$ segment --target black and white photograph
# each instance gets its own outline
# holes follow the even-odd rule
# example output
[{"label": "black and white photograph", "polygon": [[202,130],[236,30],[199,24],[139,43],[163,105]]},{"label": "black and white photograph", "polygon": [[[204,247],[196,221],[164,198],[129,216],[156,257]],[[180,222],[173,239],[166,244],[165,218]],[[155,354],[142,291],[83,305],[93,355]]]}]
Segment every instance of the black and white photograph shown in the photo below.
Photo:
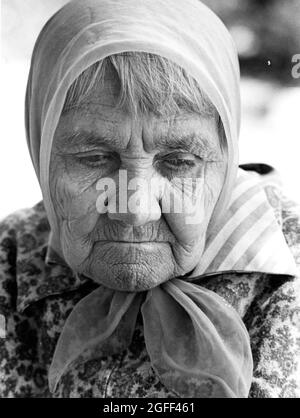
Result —
[{"label": "black and white photograph", "polygon": [[201,410],[198,398],[300,398],[300,134],[299,123],[300,95],[300,0],[1,0],[1,75],[0,210],[0,398],[98,398],[98,415],[166,413],[198,415]]}]

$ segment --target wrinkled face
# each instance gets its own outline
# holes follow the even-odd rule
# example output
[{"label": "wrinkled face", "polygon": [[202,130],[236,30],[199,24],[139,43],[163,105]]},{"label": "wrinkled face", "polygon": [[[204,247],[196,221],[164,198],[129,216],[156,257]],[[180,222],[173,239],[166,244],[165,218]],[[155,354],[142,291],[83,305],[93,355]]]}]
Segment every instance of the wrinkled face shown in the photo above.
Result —
[{"label": "wrinkled face", "polygon": [[191,272],[198,263],[203,249],[207,227],[222,187],[226,168],[226,157],[221,149],[216,117],[183,111],[162,117],[150,113],[137,116],[132,115],[124,109],[116,108],[116,83],[111,79],[101,89],[91,93],[83,103],[61,116],[54,138],[50,167],[50,189],[59,224],[60,240],[64,258],[73,270],[111,288],[128,291],[140,291],[152,288],[171,278]]}]

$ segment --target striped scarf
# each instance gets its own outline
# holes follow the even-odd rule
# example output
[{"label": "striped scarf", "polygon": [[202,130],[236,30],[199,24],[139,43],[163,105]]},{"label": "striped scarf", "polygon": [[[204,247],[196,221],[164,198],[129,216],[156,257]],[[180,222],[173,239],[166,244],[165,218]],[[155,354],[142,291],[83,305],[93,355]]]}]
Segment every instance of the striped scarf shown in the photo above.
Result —
[{"label": "striped scarf", "polygon": [[[264,181],[259,174],[239,169],[235,187],[233,191],[229,206],[223,218],[210,233],[207,239],[205,249],[199,264],[193,273],[193,276],[217,272],[233,270],[238,271],[252,271],[279,274],[297,274],[296,265],[292,255],[283,235],[281,228],[264,189]],[[266,185],[278,187],[278,182],[275,178],[267,180]]]}]

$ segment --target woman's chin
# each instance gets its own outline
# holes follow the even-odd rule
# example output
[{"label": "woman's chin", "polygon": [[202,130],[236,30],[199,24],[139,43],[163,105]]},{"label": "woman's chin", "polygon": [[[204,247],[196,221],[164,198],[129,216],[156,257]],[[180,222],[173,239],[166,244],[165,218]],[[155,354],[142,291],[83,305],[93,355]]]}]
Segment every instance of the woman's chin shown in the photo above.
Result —
[{"label": "woman's chin", "polygon": [[98,283],[110,288],[121,291],[145,291],[153,288],[174,277],[174,264],[172,260],[172,253],[170,245],[166,243],[155,243],[151,242],[143,243],[117,243],[107,242],[107,243],[95,246],[91,260],[88,271],[87,276]]},{"label": "woman's chin", "polygon": [[159,285],[171,278],[173,274],[166,274],[168,273],[164,268],[164,271],[154,271],[157,269],[151,268],[138,264],[127,264],[111,265],[112,266],[106,265],[102,267],[98,265],[96,269],[92,269],[88,276],[93,280],[100,284],[112,289],[122,291],[146,291]]}]

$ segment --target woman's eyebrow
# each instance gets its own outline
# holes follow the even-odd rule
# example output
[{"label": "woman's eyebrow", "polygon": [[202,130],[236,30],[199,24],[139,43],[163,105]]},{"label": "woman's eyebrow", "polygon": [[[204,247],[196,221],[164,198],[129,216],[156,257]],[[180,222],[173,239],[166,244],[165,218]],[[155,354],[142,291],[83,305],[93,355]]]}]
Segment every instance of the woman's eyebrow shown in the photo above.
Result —
[{"label": "woman's eyebrow", "polygon": [[[219,157],[221,151],[213,138],[209,138],[209,135],[198,134],[194,133],[181,135],[177,133],[170,133],[159,136],[154,142],[154,147],[157,147],[162,150],[184,150],[188,152],[194,153],[200,156],[209,154],[213,157]],[[105,135],[89,131],[82,130],[74,132],[68,132],[61,136],[59,140],[58,147],[69,151],[72,149],[79,150],[91,149],[103,145],[116,151],[116,150],[121,151],[124,147],[124,142],[116,135]]]},{"label": "woman's eyebrow", "polygon": [[203,151],[210,152],[215,152],[219,154],[220,150],[215,140],[207,135],[203,135],[198,133],[194,133],[181,135],[177,133],[175,134],[169,134],[161,136],[156,140],[156,145],[161,148],[176,149],[181,149],[192,152],[199,153],[203,153]]},{"label": "woman's eyebrow", "polygon": [[59,147],[74,148],[79,148],[88,147],[86,148],[96,147],[101,145],[105,145],[109,147],[120,148],[122,145],[122,141],[115,136],[105,135],[93,132],[82,130],[75,132],[68,132],[61,136],[59,142]]}]

